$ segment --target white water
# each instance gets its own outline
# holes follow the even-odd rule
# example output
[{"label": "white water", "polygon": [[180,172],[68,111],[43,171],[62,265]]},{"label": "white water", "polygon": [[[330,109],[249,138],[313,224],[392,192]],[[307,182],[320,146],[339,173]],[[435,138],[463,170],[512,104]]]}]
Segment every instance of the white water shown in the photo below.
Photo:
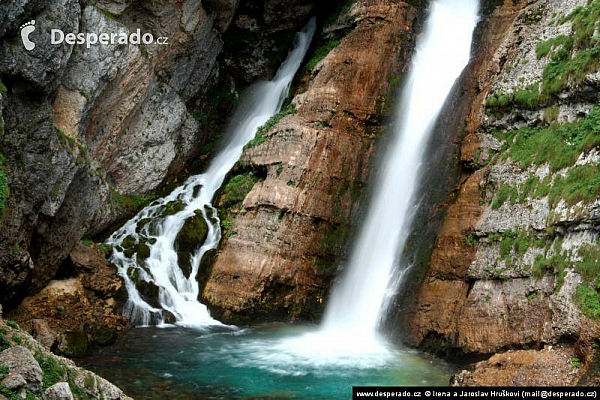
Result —
[{"label": "white water", "polygon": [[[313,17],[304,29],[296,35],[293,48],[271,81],[255,85],[250,94],[236,112],[228,129],[230,141],[214,159],[205,173],[190,177],[183,186],[176,189],[168,196],[155,202],[141,211],[110,237],[107,241],[114,249],[112,258],[125,282],[129,297],[125,307],[125,314],[134,325],[160,324],[164,322],[163,309],[175,316],[178,325],[200,327],[221,324],[211,317],[207,307],[198,301],[199,287],[196,277],[202,256],[209,250],[216,248],[221,238],[220,222],[216,210],[211,204],[214,194],[221,186],[227,174],[239,159],[246,144],[253,139],[258,129],[280,110],[289,90],[293,78],[299,67],[312,39],[316,23]],[[198,209],[209,227],[208,235],[204,243],[190,256],[192,268],[190,276],[186,278],[178,264],[178,255],[174,246],[175,239],[187,219],[193,216]],[[159,289],[159,300],[161,308],[153,307],[142,298],[130,276],[134,272],[139,275],[138,280],[154,283]],[[120,246],[129,235],[137,244],[144,240],[150,247],[150,255],[141,266],[137,263],[135,253],[128,257]],[[183,211],[164,217],[165,205],[175,201],[182,201],[185,206]],[[141,227],[145,219],[153,220]]]},{"label": "white water", "polygon": [[379,324],[386,311],[386,300],[393,294],[407,267],[395,268],[409,231],[417,204],[415,197],[426,147],[436,121],[450,90],[469,60],[472,36],[478,17],[478,0],[434,0],[424,30],[417,42],[417,47],[397,111],[394,135],[380,166],[380,170],[366,219],[357,239],[344,275],[334,290],[320,332],[283,342],[280,350],[307,357],[317,363],[356,364],[359,357],[361,363],[385,363],[391,356],[388,345],[378,335]]}]

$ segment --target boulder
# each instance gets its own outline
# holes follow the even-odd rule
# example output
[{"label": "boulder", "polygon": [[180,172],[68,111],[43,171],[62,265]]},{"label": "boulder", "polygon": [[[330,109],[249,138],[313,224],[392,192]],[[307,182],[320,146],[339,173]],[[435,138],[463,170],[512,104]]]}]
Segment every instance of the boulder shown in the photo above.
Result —
[{"label": "boulder", "polygon": [[44,396],[45,400],[73,400],[74,398],[68,383],[66,382],[59,382],[48,388],[45,392]]},{"label": "boulder", "polygon": [[208,231],[208,227],[202,215],[201,211],[197,210],[194,216],[187,219],[175,240],[175,245],[179,252],[184,252],[191,253],[199,246],[203,244],[207,236]]},{"label": "boulder", "polygon": [[9,370],[9,374],[20,375],[26,382],[25,387],[35,393],[39,392],[42,387],[43,372],[30,350],[22,346],[16,346],[9,348],[0,353],[0,366],[6,366]]}]

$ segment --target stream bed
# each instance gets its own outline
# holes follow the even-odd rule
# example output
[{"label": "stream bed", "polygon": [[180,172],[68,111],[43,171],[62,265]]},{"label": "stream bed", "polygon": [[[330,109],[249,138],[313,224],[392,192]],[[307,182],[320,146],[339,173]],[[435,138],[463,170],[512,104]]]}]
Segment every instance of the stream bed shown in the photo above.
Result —
[{"label": "stream bed", "polygon": [[[408,349],[387,345],[384,352],[365,353],[331,358],[325,352],[321,355],[309,352],[306,356],[293,347],[303,343],[298,338],[307,338],[306,343],[317,339],[317,326],[272,324],[240,329],[220,327],[203,330],[178,327],[160,328],[154,327],[138,328],[122,333],[114,345],[98,349],[90,356],[77,362],[114,383],[135,399],[244,399],[273,398],[350,399],[353,385],[447,385],[455,367],[443,361]],[[357,350],[362,345],[357,341]]]}]

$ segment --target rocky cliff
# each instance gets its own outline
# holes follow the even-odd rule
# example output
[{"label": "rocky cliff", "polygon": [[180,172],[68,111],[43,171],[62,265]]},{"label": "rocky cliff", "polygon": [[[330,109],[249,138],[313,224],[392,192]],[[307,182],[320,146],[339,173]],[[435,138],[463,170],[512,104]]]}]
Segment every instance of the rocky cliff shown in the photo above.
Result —
[{"label": "rocky cliff", "polygon": [[[599,233],[598,202],[600,191],[598,149],[600,128],[598,116],[598,30],[600,2],[541,0],[515,2],[508,1],[497,7],[483,28],[483,47],[472,67],[474,96],[466,122],[460,157],[463,178],[438,234],[426,274],[416,296],[408,324],[409,339],[412,344],[447,354],[491,354],[508,349],[546,348],[551,354],[508,354],[486,364],[479,364],[473,375],[461,375],[456,383],[479,384],[494,382],[508,384],[572,384],[585,368],[574,374],[559,372],[555,381],[548,377],[558,369],[541,367],[565,363],[569,372],[594,358],[595,340],[599,338],[600,298],[598,292]],[[511,365],[516,372],[504,375],[494,372],[494,365]],[[521,380],[526,369],[539,370],[538,380]],[[552,345],[567,342],[567,349],[553,349]]]},{"label": "rocky cliff", "polygon": [[368,182],[369,168],[376,140],[382,135],[382,120],[386,101],[404,66],[407,52],[411,49],[412,26],[416,13],[414,8],[402,2],[385,0],[358,1],[342,8],[324,26],[312,59],[308,61],[305,72],[290,106],[264,126],[246,148],[233,176],[225,186],[219,201],[226,238],[210,270],[202,296],[225,320],[260,319],[316,318],[321,312],[332,275],[345,260],[348,243],[359,212],[360,194]]},{"label": "rocky cliff", "polygon": [[[0,7],[0,168],[0,303],[11,309],[26,295],[40,291],[59,271],[61,264],[82,237],[92,237],[127,217],[154,198],[154,193],[209,148],[216,135],[238,93],[235,89],[258,77],[269,75],[291,44],[292,33],[302,26],[314,8],[311,2],[274,0],[265,2],[215,0],[202,3],[198,0],[167,2],[54,0],[46,2],[33,1],[10,1]],[[76,45],[50,43],[50,29],[60,29],[66,33],[129,34],[138,30],[168,39],[168,45],[150,44]],[[20,41],[19,26],[31,20],[35,28],[29,37],[35,44],[33,51],[26,51]],[[234,57],[239,45],[256,58],[252,64]]]}]

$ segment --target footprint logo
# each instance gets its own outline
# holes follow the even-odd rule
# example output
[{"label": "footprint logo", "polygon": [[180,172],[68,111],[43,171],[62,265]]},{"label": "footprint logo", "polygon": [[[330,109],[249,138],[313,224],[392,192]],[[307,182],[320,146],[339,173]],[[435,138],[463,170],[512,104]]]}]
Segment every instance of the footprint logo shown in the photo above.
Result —
[{"label": "footprint logo", "polygon": [[27,51],[30,51],[34,49],[36,45],[29,39],[29,35],[36,29],[35,24],[35,20],[26,23],[20,27],[22,41],[24,46]]}]

